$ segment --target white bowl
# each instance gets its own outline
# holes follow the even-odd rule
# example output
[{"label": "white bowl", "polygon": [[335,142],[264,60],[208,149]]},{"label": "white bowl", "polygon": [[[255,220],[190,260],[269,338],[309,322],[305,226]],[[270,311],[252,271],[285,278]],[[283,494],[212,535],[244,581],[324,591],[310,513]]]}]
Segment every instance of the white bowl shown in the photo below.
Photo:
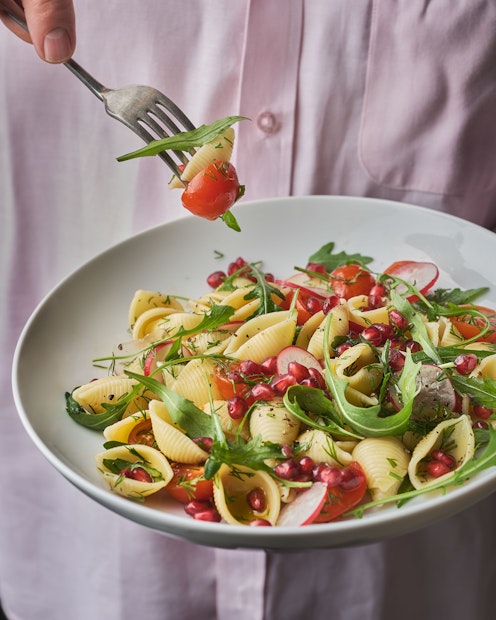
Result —
[{"label": "white bowl", "polygon": [[[278,549],[328,548],[376,541],[416,530],[461,511],[496,490],[496,468],[484,471],[462,486],[451,489],[444,495],[418,497],[400,508],[388,506],[357,519],[297,528],[255,528],[197,521],[185,515],[181,505],[162,496],[140,504],[115,495],[106,488],[95,467],[94,455],[102,449],[103,435],[79,426],[65,413],[65,392],[97,375],[91,360],[109,354],[116,344],[127,339],[127,308],[136,289],[160,290],[165,293],[195,296],[207,291],[206,276],[241,255],[250,262],[263,260],[264,269],[282,277],[292,275],[295,264],[304,267],[310,255],[330,240],[336,242],[336,249],[374,257],[373,269],[380,272],[396,259],[429,260],[435,262],[442,272],[438,286],[468,288],[493,286],[496,236],[488,230],[449,215],[406,204],[373,199],[327,196],[263,200],[244,203],[234,210],[243,232],[234,232],[219,221],[212,223],[191,216],[144,232],[97,256],[60,283],[40,304],[24,328],[16,350],[13,368],[13,390],[20,417],[31,439],[54,467],[80,490],[109,509],[140,524],[169,535],[209,546]],[[484,305],[496,307],[496,293],[493,289]],[[219,260],[217,251],[226,257]]]}]

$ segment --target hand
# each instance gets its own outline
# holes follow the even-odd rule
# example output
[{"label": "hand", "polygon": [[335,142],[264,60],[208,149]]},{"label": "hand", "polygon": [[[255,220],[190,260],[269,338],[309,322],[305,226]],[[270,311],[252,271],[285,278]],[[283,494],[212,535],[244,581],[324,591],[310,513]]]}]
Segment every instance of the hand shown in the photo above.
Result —
[{"label": "hand", "polygon": [[[55,63],[63,62],[69,59],[74,52],[76,40],[74,7],[72,0],[0,0],[0,19],[12,32],[25,41],[32,43],[40,58],[48,62]],[[28,26],[29,34],[8,17],[4,11],[9,11],[25,21]]]}]

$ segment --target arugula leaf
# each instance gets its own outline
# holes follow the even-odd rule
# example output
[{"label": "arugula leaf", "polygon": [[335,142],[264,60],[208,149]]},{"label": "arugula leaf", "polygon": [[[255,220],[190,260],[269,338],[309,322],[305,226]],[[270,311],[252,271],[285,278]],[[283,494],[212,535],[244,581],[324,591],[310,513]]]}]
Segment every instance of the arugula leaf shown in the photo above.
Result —
[{"label": "arugula leaf", "polygon": [[448,289],[439,288],[426,296],[429,301],[440,305],[444,305],[450,303],[459,306],[464,304],[468,304],[486,294],[490,291],[488,287],[480,287],[482,288],[462,290],[458,288]]},{"label": "arugula leaf", "polygon": [[365,265],[373,261],[373,257],[364,256],[358,253],[352,254],[348,254],[343,251],[333,254],[333,251],[335,244],[334,242],[328,242],[308,258],[308,263],[318,263],[323,264],[328,272],[332,271],[339,266],[354,263]]},{"label": "arugula leaf", "polygon": [[235,217],[230,210],[227,211],[219,217],[227,226],[237,232],[238,232],[242,231]]},{"label": "arugula leaf", "polygon": [[141,387],[137,386],[128,394],[121,398],[114,404],[103,403],[104,413],[90,413],[84,410],[75,400],[69,392],[65,392],[66,406],[66,411],[73,420],[80,425],[95,431],[102,431],[108,426],[122,419],[123,416],[129,404],[137,395]]},{"label": "arugula leaf", "polygon": [[244,299],[249,301],[250,300],[259,299],[260,303],[254,313],[245,320],[248,320],[259,315],[280,311],[282,309],[272,300],[272,294],[284,301],[285,297],[284,294],[277,288],[267,281],[264,273],[254,264],[249,265],[251,274],[257,279],[253,289],[247,293]]},{"label": "arugula leaf", "polygon": [[126,371],[126,375],[134,379],[146,387],[162,399],[174,423],[184,430],[190,438],[203,437],[211,437],[213,418],[195,405],[191,400],[185,398],[163,384],[152,378]]},{"label": "arugula leaf", "polygon": [[[326,397],[321,389],[298,385],[290,387],[286,392],[283,398],[284,405],[292,414],[304,424],[310,427],[327,432],[340,437],[350,437],[362,440],[363,436],[346,429],[338,423],[339,417],[330,399]],[[325,419],[325,423],[315,420],[306,413],[307,411]]]},{"label": "arugula leaf", "polygon": [[478,404],[479,404],[490,409],[496,409],[496,380],[490,377],[481,378],[477,377],[466,377],[458,375],[451,375],[450,379],[456,391],[462,394],[466,394]]},{"label": "arugula leaf", "polygon": [[193,148],[200,147],[213,140],[234,124],[242,120],[249,120],[245,117],[239,116],[229,116],[225,118],[218,120],[208,125],[202,125],[190,131],[181,132],[177,134],[158,140],[154,140],[144,147],[130,153],[121,156],[116,159],[120,162],[139,157],[156,155],[165,150],[188,151]]}]

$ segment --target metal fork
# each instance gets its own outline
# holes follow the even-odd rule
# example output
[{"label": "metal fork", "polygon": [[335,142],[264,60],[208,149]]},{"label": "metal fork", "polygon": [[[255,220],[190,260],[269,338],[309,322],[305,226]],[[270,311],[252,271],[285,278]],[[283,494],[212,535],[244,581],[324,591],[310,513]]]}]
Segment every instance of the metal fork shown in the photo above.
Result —
[{"label": "metal fork", "polygon": [[[194,125],[178,106],[161,92],[149,86],[132,85],[116,89],[111,89],[104,86],[95,79],[75,61],[71,59],[63,64],[88,87],[90,91],[104,103],[107,114],[121,122],[134,132],[147,143],[178,133],[195,129]],[[180,151],[162,151],[158,155],[169,167],[176,176],[181,177],[180,164],[186,165],[188,161],[186,154]],[[5,11],[12,20],[28,32],[27,24],[11,12]]]}]

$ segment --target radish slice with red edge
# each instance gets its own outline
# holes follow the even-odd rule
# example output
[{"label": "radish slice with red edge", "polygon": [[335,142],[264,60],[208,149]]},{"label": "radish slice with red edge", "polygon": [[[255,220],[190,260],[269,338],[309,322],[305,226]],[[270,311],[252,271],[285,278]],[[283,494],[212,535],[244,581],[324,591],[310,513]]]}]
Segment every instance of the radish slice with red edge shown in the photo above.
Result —
[{"label": "radish slice with red edge", "polygon": [[[396,261],[383,272],[389,274],[404,280],[419,290],[421,294],[425,295],[430,290],[437,280],[439,275],[438,267],[433,262],[407,261]],[[400,284],[396,290],[400,293],[404,293],[407,288]],[[412,295],[407,298],[411,301],[417,299],[416,295]]]},{"label": "radish slice with red edge", "polygon": [[314,482],[311,487],[300,492],[294,500],[283,507],[281,511],[276,525],[285,527],[300,526],[311,524],[320,513],[327,496],[327,485],[322,482]]},{"label": "radish slice with red edge", "polygon": [[277,371],[278,375],[282,375],[288,373],[289,364],[292,362],[297,362],[307,368],[314,368],[322,372],[322,367],[318,360],[308,351],[300,347],[291,344],[280,351],[277,357]]}]

